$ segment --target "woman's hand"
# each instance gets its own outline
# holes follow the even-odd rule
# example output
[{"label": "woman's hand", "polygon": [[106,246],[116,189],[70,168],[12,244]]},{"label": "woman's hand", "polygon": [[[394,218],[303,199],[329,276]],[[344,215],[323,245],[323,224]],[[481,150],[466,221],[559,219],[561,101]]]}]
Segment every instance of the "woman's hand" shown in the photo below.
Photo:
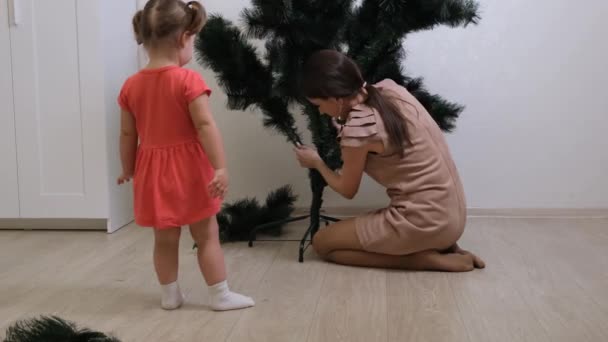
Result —
[{"label": "woman's hand", "polygon": [[302,167],[312,169],[316,169],[320,167],[323,163],[323,161],[316,150],[314,148],[302,145],[293,149],[295,153],[299,163]]}]

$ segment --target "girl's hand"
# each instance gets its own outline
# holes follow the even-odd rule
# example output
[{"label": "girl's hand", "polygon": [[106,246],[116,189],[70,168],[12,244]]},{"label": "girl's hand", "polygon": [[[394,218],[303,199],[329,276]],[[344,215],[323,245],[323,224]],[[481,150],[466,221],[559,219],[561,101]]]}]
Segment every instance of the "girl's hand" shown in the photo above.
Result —
[{"label": "girl's hand", "polygon": [[118,177],[117,182],[118,185],[122,185],[123,184],[130,181],[132,179],[132,175],[127,174],[123,173],[122,175]]},{"label": "girl's hand", "polygon": [[311,169],[319,167],[323,162],[318,153],[314,148],[306,146],[300,146],[293,149],[295,153],[299,163],[302,167]]},{"label": "girl's hand", "polygon": [[215,198],[219,198],[223,199],[225,197],[227,190],[229,181],[228,178],[228,174],[226,169],[215,169],[215,175],[213,179],[208,186],[208,190],[211,196]]}]

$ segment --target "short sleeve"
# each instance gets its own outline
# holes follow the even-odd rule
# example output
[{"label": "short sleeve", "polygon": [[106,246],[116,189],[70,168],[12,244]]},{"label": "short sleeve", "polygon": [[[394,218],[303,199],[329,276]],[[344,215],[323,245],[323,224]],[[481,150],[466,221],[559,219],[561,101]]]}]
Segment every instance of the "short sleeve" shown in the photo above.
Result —
[{"label": "short sleeve", "polygon": [[130,113],[133,113],[129,104],[128,92],[129,86],[129,80],[127,80],[123,85],[120,91],[117,101],[120,108]]},{"label": "short sleeve", "polygon": [[338,137],[341,146],[348,147],[360,147],[378,140],[378,130],[375,113],[371,112],[353,112],[347,122],[338,129]]},{"label": "short sleeve", "polygon": [[204,94],[211,95],[211,89],[207,85],[201,75],[196,72],[192,70],[188,70],[185,80],[185,88],[184,95],[187,103],[190,103],[200,96]]}]

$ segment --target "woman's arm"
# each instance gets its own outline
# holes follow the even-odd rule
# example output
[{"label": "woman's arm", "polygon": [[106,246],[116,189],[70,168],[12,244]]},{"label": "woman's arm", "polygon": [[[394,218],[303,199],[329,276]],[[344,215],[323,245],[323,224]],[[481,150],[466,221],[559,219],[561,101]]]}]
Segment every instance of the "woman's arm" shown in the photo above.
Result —
[{"label": "woman's arm", "polygon": [[309,147],[300,147],[295,150],[298,160],[303,167],[314,168],[318,170],[332,189],[348,199],[353,199],[359,189],[366,161],[368,151],[366,147],[342,147],[342,154],[343,166],[340,173],[335,172],[330,169],[319,156],[315,150]]}]

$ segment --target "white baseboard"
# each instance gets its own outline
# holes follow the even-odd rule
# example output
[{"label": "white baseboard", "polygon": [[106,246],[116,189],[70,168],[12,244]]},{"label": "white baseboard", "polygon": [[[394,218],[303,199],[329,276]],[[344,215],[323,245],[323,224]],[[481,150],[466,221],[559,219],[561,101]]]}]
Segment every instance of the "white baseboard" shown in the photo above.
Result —
[{"label": "white baseboard", "polygon": [[98,230],[107,231],[107,220],[103,219],[0,219],[0,229],[7,230]]},{"label": "white baseboard", "polygon": [[504,217],[537,218],[608,218],[608,208],[468,208],[468,217]]},{"label": "white baseboard", "polygon": [[[470,208],[466,211],[469,217],[478,217],[533,218],[608,218],[608,208]],[[372,211],[378,208],[362,207],[328,207],[323,209],[323,213],[332,216],[340,218],[347,217],[352,217]],[[296,213],[303,213],[307,212],[308,208],[297,208]]]},{"label": "white baseboard", "polygon": [[[468,208],[468,217],[520,218],[604,218],[608,219],[608,208]],[[98,230],[107,231],[107,220],[103,219],[6,219],[0,219],[0,230]],[[358,216],[379,208],[361,207],[328,207],[323,209],[321,213],[339,218],[346,218]],[[295,209],[295,215],[305,214],[309,209],[300,207]]]}]

